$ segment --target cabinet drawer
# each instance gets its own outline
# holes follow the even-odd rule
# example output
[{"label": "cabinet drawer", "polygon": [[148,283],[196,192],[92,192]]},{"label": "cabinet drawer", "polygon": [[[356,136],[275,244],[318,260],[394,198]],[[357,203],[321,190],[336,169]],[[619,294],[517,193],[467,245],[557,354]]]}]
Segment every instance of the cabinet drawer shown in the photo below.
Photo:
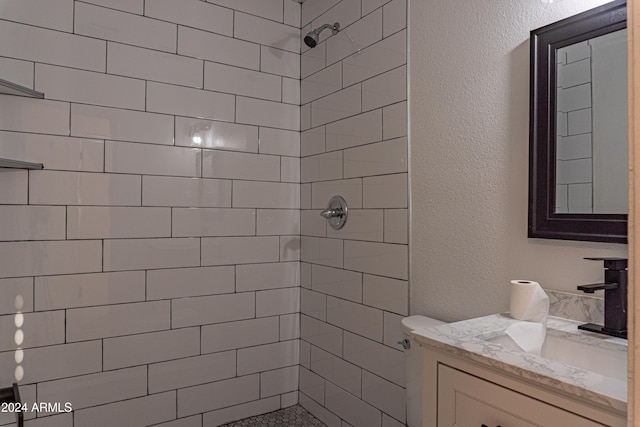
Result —
[{"label": "cabinet drawer", "polygon": [[602,424],[535,399],[444,365],[439,364],[438,369],[438,427],[480,427],[484,425],[491,427],[499,426],[504,427],[602,427]]}]

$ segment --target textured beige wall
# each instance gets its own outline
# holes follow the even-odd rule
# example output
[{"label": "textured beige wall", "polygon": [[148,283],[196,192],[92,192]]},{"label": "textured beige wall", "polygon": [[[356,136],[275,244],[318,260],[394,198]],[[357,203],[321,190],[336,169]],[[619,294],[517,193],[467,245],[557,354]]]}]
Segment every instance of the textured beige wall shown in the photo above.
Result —
[{"label": "textured beige wall", "polygon": [[601,263],[582,260],[586,256],[627,256],[627,245],[578,242],[527,238],[529,59],[529,31],[605,3],[601,0],[566,0],[548,5],[537,0],[444,1],[410,1],[410,54],[411,234],[411,314],[426,314],[449,321],[508,310],[508,281],[515,278],[537,280],[543,287],[574,293],[576,285],[602,280]]}]

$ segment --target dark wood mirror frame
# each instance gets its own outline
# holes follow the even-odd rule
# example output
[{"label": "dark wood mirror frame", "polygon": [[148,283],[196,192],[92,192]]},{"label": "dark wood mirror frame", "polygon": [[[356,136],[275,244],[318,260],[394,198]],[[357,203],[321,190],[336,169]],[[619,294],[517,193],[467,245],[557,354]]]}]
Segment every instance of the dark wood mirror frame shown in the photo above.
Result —
[{"label": "dark wood mirror frame", "polygon": [[556,214],[555,209],[556,116],[556,51],[560,48],[626,28],[626,0],[616,0],[607,4],[535,30],[531,31],[530,122],[529,169],[529,215],[528,236],[532,238],[541,238],[622,243],[627,243],[627,214]]}]

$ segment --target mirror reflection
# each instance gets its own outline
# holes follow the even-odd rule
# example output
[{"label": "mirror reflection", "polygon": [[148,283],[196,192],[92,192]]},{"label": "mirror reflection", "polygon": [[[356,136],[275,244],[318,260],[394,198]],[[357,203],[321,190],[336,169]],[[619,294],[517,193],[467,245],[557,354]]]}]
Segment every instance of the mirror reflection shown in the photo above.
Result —
[{"label": "mirror reflection", "polygon": [[623,29],[557,49],[556,54],[557,70],[556,81],[556,183],[555,212],[559,214],[626,214],[628,210],[628,165],[627,92],[627,30]]}]

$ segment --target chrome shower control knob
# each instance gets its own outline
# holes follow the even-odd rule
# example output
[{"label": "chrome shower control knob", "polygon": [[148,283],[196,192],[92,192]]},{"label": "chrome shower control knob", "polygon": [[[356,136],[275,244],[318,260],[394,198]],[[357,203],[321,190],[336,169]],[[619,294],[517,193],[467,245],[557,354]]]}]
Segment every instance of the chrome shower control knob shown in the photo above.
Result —
[{"label": "chrome shower control knob", "polygon": [[346,224],[348,213],[348,208],[345,200],[340,196],[333,196],[329,202],[327,209],[324,210],[319,214],[323,217],[328,220],[329,224],[333,229],[338,230],[342,228]]}]

